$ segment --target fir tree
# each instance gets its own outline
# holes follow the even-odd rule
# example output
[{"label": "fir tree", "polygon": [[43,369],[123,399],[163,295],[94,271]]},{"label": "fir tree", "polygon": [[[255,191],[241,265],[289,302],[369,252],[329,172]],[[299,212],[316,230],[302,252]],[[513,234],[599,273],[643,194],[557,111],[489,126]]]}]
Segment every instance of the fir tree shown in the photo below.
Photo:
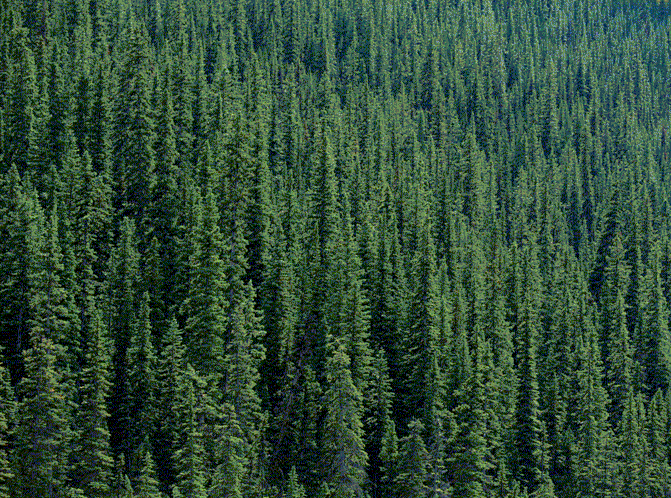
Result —
[{"label": "fir tree", "polygon": [[395,492],[394,494],[400,498],[421,497],[426,496],[427,488],[426,480],[428,471],[427,467],[428,461],[428,454],[422,437],[422,433],[424,429],[421,422],[414,420],[410,422],[408,429],[410,433],[400,441],[399,458],[397,473],[394,484]]},{"label": "fir tree", "polygon": [[516,416],[517,422],[516,447],[517,466],[521,483],[533,492],[539,483],[541,467],[541,427],[536,356],[536,345],[540,324],[538,314],[540,296],[538,266],[535,244],[533,240],[524,251],[523,262],[523,294],[520,306],[517,325],[519,376],[519,385]]},{"label": "fir tree", "polygon": [[[146,291],[141,299],[139,314],[133,326],[128,351],[128,381],[130,392],[131,404],[130,408],[131,416],[130,424],[127,428],[131,451],[135,452],[146,440],[153,440],[156,428],[156,393],[157,389],[156,370],[157,361],[152,341],[152,333],[149,312],[149,295]],[[144,464],[138,460],[138,467]]]},{"label": "fir tree", "polygon": [[203,498],[207,496],[206,489],[206,481],[203,469],[204,450],[198,420],[199,416],[196,396],[194,390],[199,388],[197,374],[189,364],[182,382],[181,404],[176,407],[180,412],[181,426],[178,430],[182,437],[173,443],[176,449],[173,455],[173,465],[176,470],[176,484],[183,498]]},{"label": "fir tree", "polygon": [[154,126],[150,104],[149,52],[144,30],[132,19],[126,37],[123,60],[121,64],[115,109],[115,122],[113,152],[113,157],[115,188],[115,208],[138,222],[142,220],[149,205],[149,196],[155,181],[155,153],[154,149],[155,137]]},{"label": "fir tree", "polygon": [[16,421],[16,403],[8,372],[4,365],[0,363],[0,468],[0,497],[5,498],[9,498],[12,482],[14,477],[12,465],[12,448],[7,446],[13,434],[14,428]]},{"label": "fir tree", "polygon": [[362,395],[353,382],[349,368],[350,360],[342,344],[338,340],[333,346],[326,365],[326,416],[324,422],[324,440],[325,474],[330,485],[332,497],[363,497],[363,485],[366,474],[367,457],[363,441],[363,425],[361,421],[362,409]]},{"label": "fir tree", "polygon": [[17,426],[15,434],[16,448],[13,455],[14,477],[11,488],[18,491],[22,496],[49,497],[66,488],[66,466],[69,454],[70,435],[70,409],[63,374],[57,366],[63,355],[63,348],[45,336],[44,332],[34,328],[31,332],[31,348],[26,351],[25,356],[26,375],[19,386],[19,392],[22,396],[17,415]]},{"label": "fir tree", "polygon": [[107,400],[110,390],[110,359],[108,338],[100,312],[96,306],[93,311],[93,318],[86,344],[85,364],[80,376],[80,405],[76,413],[77,430],[72,458],[74,460],[72,481],[76,488],[80,488],[86,497],[99,498],[109,497],[113,471],[113,461],[111,456],[108,424],[109,414],[107,408]]}]

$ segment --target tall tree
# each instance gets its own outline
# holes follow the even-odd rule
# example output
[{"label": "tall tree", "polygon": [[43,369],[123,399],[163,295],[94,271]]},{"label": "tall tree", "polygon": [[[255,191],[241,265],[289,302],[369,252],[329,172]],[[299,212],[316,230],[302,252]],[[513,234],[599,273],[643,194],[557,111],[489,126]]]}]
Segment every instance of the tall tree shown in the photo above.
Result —
[{"label": "tall tree", "polygon": [[76,488],[81,489],[86,497],[103,498],[110,496],[113,471],[113,463],[110,447],[110,436],[108,428],[109,414],[107,408],[107,401],[111,386],[110,379],[111,367],[109,339],[97,305],[93,311],[90,333],[86,338],[86,349],[84,366],[80,375],[80,404],[76,411],[75,418],[77,427],[74,440],[74,448],[72,453],[73,467],[71,481]]},{"label": "tall tree", "polygon": [[324,422],[324,438],[325,476],[330,485],[332,496],[340,498],[357,497],[364,497],[363,486],[366,475],[367,456],[363,442],[362,405],[362,394],[354,384],[350,371],[350,360],[341,341],[337,341],[331,346],[332,350],[326,363],[326,414]]},{"label": "tall tree", "polygon": [[46,336],[43,330],[36,328],[31,330],[30,347],[25,354],[26,375],[17,389],[23,398],[18,407],[17,426],[15,435],[16,447],[13,456],[14,477],[11,487],[23,496],[48,497],[66,489],[66,474],[70,443],[70,409],[67,390],[62,371],[58,366],[64,354],[63,348]]},{"label": "tall tree", "polygon": [[516,418],[517,423],[516,438],[516,464],[521,483],[533,492],[538,485],[541,475],[541,453],[542,429],[540,415],[536,354],[540,323],[538,311],[541,294],[536,243],[531,239],[527,247],[523,248],[522,270],[523,280],[521,301],[519,305],[517,327],[517,351],[519,378]]},{"label": "tall tree", "polygon": [[0,497],[5,498],[9,498],[14,475],[12,465],[12,448],[7,446],[12,436],[16,422],[16,401],[14,395],[14,391],[11,386],[9,373],[4,365],[0,363],[0,468]]},{"label": "tall tree", "polygon": [[143,219],[149,206],[149,196],[155,181],[155,135],[150,98],[150,58],[145,30],[132,18],[124,37],[124,50],[119,72],[119,82],[114,111],[115,119],[113,151],[113,171],[115,183],[115,209],[138,222]]}]

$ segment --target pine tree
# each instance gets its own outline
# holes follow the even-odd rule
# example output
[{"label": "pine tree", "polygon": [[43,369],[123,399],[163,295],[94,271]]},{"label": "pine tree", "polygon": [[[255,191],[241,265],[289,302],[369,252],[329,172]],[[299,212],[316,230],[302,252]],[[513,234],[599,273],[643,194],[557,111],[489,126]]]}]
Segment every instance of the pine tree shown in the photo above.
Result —
[{"label": "pine tree", "polygon": [[596,332],[593,327],[584,332],[584,336],[578,339],[577,349],[578,363],[578,369],[576,373],[578,388],[578,396],[576,410],[576,419],[581,437],[579,441],[576,453],[576,459],[578,487],[580,493],[589,496],[599,496],[608,493],[612,485],[611,453],[611,432],[608,422],[608,414],[607,410],[609,403],[607,392],[603,387],[603,370]]},{"label": "pine tree", "polygon": [[151,296],[153,324],[160,336],[167,328],[169,315],[176,312],[177,283],[172,277],[178,270],[178,226],[180,215],[184,208],[180,209],[179,186],[182,175],[177,164],[178,157],[174,125],[174,112],[171,92],[169,91],[170,83],[167,76],[160,104],[160,112],[156,129],[156,179],[151,194],[151,204],[146,223],[146,230],[151,233],[152,245],[156,253],[157,262],[150,266],[155,274],[154,281],[147,286]]},{"label": "pine tree", "polygon": [[2,301],[2,339],[11,379],[14,386],[23,375],[23,363],[22,358],[23,350],[27,348],[28,339],[29,295],[28,273],[31,251],[29,251],[31,228],[35,218],[31,216],[31,203],[17,170],[14,166],[2,181],[2,235],[0,242],[2,249],[0,255],[5,277],[2,282],[0,293]]},{"label": "pine tree", "polygon": [[628,393],[619,428],[618,447],[619,456],[618,463],[619,491],[622,496],[629,497],[640,496],[642,491],[645,453],[645,445],[641,438],[641,428],[643,421],[640,420],[637,400],[631,388]]},{"label": "pine tree", "polygon": [[428,461],[428,454],[422,436],[424,428],[420,421],[414,420],[409,423],[407,436],[401,439],[400,443],[398,469],[394,484],[395,491],[394,495],[400,498],[420,498],[426,496],[427,488],[426,480],[428,471],[427,467]]},{"label": "pine tree", "polygon": [[86,339],[85,363],[80,376],[80,405],[76,413],[77,429],[72,459],[74,460],[72,481],[76,488],[80,488],[86,497],[95,498],[104,498],[109,497],[113,471],[113,462],[110,449],[110,436],[107,423],[109,418],[107,407],[107,400],[110,390],[110,359],[108,338],[100,311],[94,307],[90,333]]},{"label": "pine tree", "polygon": [[204,167],[207,177],[204,205],[202,204],[199,192],[195,192],[191,216],[191,229],[188,251],[184,256],[188,261],[189,280],[186,300],[182,303],[180,312],[186,317],[184,328],[187,348],[187,357],[198,373],[207,375],[220,374],[222,369],[221,361],[224,353],[225,330],[227,319],[225,315],[226,305],[225,293],[227,288],[225,277],[223,257],[225,245],[220,227],[219,213],[214,192],[212,161],[211,155],[207,153]]},{"label": "pine tree", "polygon": [[265,356],[265,350],[261,342],[265,332],[261,326],[261,318],[255,308],[255,295],[252,285],[248,282],[240,291],[240,296],[236,297],[231,312],[230,339],[226,347],[226,353],[223,360],[226,367],[223,391],[224,400],[235,409],[237,425],[240,431],[241,447],[247,466],[241,480],[241,484],[246,492],[259,485],[261,439],[266,423],[266,414],[262,411],[260,398],[257,391],[259,379],[259,367]]},{"label": "pine tree", "polygon": [[26,375],[17,388],[23,400],[18,405],[17,426],[15,434],[16,448],[13,455],[14,477],[11,488],[23,496],[45,497],[53,496],[57,491],[65,489],[66,467],[69,454],[70,434],[70,410],[66,385],[63,381],[63,372],[57,367],[63,356],[63,348],[47,337],[41,329],[32,329],[30,341],[31,348],[25,352]]},{"label": "pine tree", "polygon": [[7,446],[13,434],[14,428],[16,421],[16,403],[13,390],[11,386],[9,374],[3,363],[0,363],[0,498],[9,498],[13,479],[14,477],[12,465],[12,448]]},{"label": "pine tree", "polygon": [[[137,319],[133,324],[128,352],[128,382],[130,390],[130,425],[126,428],[130,442],[130,450],[134,453],[143,444],[145,440],[152,441],[156,430],[156,393],[157,389],[156,370],[157,361],[152,340],[152,332],[149,312],[149,293],[145,292],[140,302],[140,307]],[[144,464],[138,460],[138,467]]]},{"label": "pine tree", "polygon": [[182,339],[182,333],[178,326],[177,321],[173,318],[170,322],[167,330],[163,337],[158,359],[156,372],[157,382],[157,405],[160,409],[157,417],[160,422],[155,438],[155,451],[157,467],[157,476],[163,488],[168,488],[173,485],[177,474],[171,457],[177,450],[176,444],[180,430],[180,419],[178,413],[178,407],[182,394],[181,387],[184,383],[185,351]]},{"label": "pine tree", "polygon": [[35,138],[33,130],[35,125],[33,111],[37,91],[34,55],[29,43],[27,30],[15,23],[13,28],[8,34],[6,42],[8,46],[9,57],[7,71],[7,91],[3,93],[3,136],[3,149],[4,171],[8,171],[14,164],[21,175],[28,170],[28,153]]},{"label": "pine tree", "polygon": [[221,424],[219,428],[218,451],[218,458],[221,463],[216,468],[208,495],[214,498],[243,498],[242,483],[247,463],[243,450],[243,441],[240,427],[237,421],[234,407],[230,403],[226,402],[222,405]]},{"label": "pine tree", "polygon": [[139,454],[139,459],[140,465],[138,477],[133,496],[135,498],[161,498],[161,495],[158,489],[158,482],[156,479],[156,471],[151,451],[147,444],[143,444]]},{"label": "pine tree", "polygon": [[[125,465],[130,465],[131,449],[131,437],[127,430],[131,425],[131,400],[132,392],[129,382],[130,366],[128,362],[128,351],[130,347],[133,328],[136,324],[139,280],[139,258],[135,228],[135,223],[125,217],[120,226],[120,237],[114,252],[111,264],[113,285],[110,289],[112,305],[109,311],[110,334],[114,343],[113,366],[114,372],[111,405],[110,431],[112,447],[115,455],[124,454]],[[129,468],[125,467],[124,471],[128,473]]]},{"label": "pine tree", "polygon": [[524,248],[522,264],[523,280],[523,293],[519,307],[517,327],[519,384],[516,417],[517,421],[516,446],[517,471],[522,485],[534,492],[539,483],[541,468],[541,425],[539,405],[539,391],[536,358],[537,339],[539,334],[540,323],[538,314],[540,295],[538,265],[535,243],[531,240],[528,247]]},{"label": "pine tree", "polygon": [[255,59],[253,71],[252,93],[250,97],[253,107],[250,126],[252,135],[252,155],[254,159],[250,190],[250,201],[247,217],[247,228],[248,236],[247,259],[249,263],[248,275],[256,289],[261,289],[264,275],[269,262],[269,254],[270,248],[269,231],[270,221],[274,210],[271,199],[272,191],[272,179],[268,163],[268,90],[266,80],[258,61]]},{"label": "pine tree", "polygon": [[669,334],[669,307],[662,289],[660,274],[660,259],[659,244],[657,241],[652,248],[643,286],[643,295],[641,299],[642,327],[639,346],[642,351],[646,388],[652,394],[659,388],[664,389],[668,387],[671,376],[671,340]]},{"label": "pine tree", "polygon": [[624,260],[624,252],[620,232],[616,233],[610,248],[610,253],[606,260],[604,292],[602,294],[602,334],[600,343],[606,350],[603,355],[606,361],[606,374],[608,390],[613,403],[611,409],[614,424],[618,423],[631,380],[632,356],[630,345],[625,304],[625,292],[628,276],[628,268]]},{"label": "pine tree", "polygon": [[285,495],[286,498],[305,498],[306,496],[305,488],[298,482],[298,478],[295,467],[292,467],[289,477]]},{"label": "pine tree", "polygon": [[438,291],[436,279],[436,263],[435,248],[431,234],[430,221],[425,218],[420,220],[418,246],[413,263],[413,279],[414,291],[411,299],[408,320],[409,331],[405,348],[404,369],[406,381],[403,392],[403,410],[399,415],[402,421],[421,414],[424,426],[428,428],[432,422],[432,413],[436,408],[436,403],[443,397],[444,380],[440,371],[433,370],[434,365],[439,368],[440,364],[438,358],[440,354],[438,340]]},{"label": "pine tree", "polygon": [[366,474],[367,457],[363,440],[363,425],[361,421],[362,409],[362,395],[353,382],[350,370],[350,361],[343,344],[336,340],[326,364],[326,414],[324,422],[324,445],[325,475],[330,485],[332,497],[363,497],[363,485]]},{"label": "pine tree", "polygon": [[[448,443],[449,465],[453,495],[459,497],[470,497],[474,498],[486,496],[487,490],[487,472],[491,470],[492,464],[491,450],[487,443],[487,423],[488,415],[493,416],[487,413],[486,369],[492,366],[485,363],[484,350],[484,340],[480,335],[475,337],[476,345],[473,366],[466,374],[466,378],[456,395],[458,402],[452,413],[455,425],[452,429]],[[471,363],[470,358],[466,358],[467,365]]]},{"label": "pine tree", "polygon": [[155,153],[154,149],[155,135],[150,101],[149,56],[146,35],[140,26],[132,19],[128,31],[125,35],[125,45],[120,68],[119,85],[115,106],[115,121],[113,151],[113,171],[115,183],[115,209],[138,222],[143,219],[149,206],[149,196],[155,181]]},{"label": "pine tree", "polygon": [[181,438],[173,443],[176,449],[172,461],[173,465],[176,470],[176,486],[184,498],[203,498],[207,496],[206,487],[206,480],[203,470],[204,449],[198,421],[199,415],[195,390],[201,387],[196,373],[189,364],[182,380],[181,406],[176,407],[180,412],[181,425],[180,430]]},{"label": "pine tree", "polygon": [[669,478],[670,472],[668,458],[668,448],[666,440],[664,436],[668,422],[668,406],[665,405],[664,397],[661,390],[658,390],[650,401],[647,420],[648,452],[646,467],[646,474],[645,478],[649,487],[651,496],[664,496],[669,493]]}]

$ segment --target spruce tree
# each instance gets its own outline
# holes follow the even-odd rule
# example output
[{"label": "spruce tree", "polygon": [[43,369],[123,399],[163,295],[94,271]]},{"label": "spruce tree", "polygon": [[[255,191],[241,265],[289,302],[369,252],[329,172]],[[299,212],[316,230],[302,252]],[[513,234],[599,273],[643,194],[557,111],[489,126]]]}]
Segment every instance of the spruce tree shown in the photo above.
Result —
[{"label": "spruce tree", "polygon": [[592,328],[584,331],[584,334],[577,343],[578,369],[576,373],[578,388],[578,396],[576,410],[576,419],[581,437],[578,444],[576,455],[578,489],[581,494],[596,496],[607,494],[612,486],[612,478],[611,457],[612,453],[611,430],[608,424],[608,413],[609,397],[603,386],[603,369],[596,331]]},{"label": "spruce tree", "polygon": [[111,415],[110,422],[111,443],[115,455],[123,454],[126,467],[123,472],[128,473],[131,456],[131,436],[126,429],[131,426],[131,415],[132,391],[129,382],[130,367],[128,354],[134,325],[136,327],[139,278],[139,258],[135,228],[135,223],[125,217],[120,226],[120,238],[114,251],[111,264],[112,268],[111,305],[107,319],[111,324],[110,335],[114,343],[113,364],[113,384],[110,408]]},{"label": "spruce tree", "polygon": [[541,425],[539,405],[539,391],[536,359],[537,339],[539,334],[540,322],[538,314],[540,295],[538,265],[535,243],[532,239],[524,249],[522,262],[523,282],[521,301],[519,305],[517,328],[519,385],[518,392],[516,418],[516,465],[521,484],[533,492],[539,484],[541,469]]},{"label": "spruce tree", "polygon": [[668,458],[668,448],[665,436],[666,428],[668,424],[668,408],[665,403],[664,397],[661,390],[658,390],[650,401],[648,411],[647,421],[648,453],[645,478],[648,484],[651,496],[663,496],[669,493],[669,478],[670,472]]},{"label": "spruce tree", "polygon": [[150,99],[150,60],[145,32],[135,19],[132,19],[125,35],[123,57],[120,67],[119,82],[114,111],[113,171],[115,187],[115,209],[139,223],[144,217],[149,205],[149,196],[155,181],[155,134]]},{"label": "spruce tree", "polygon": [[624,260],[624,252],[619,231],[613,239],[609,255],[606,259],[605,280],[604,290],[602,298],[602,334],[600,342],[606,350],[603,355],[605,357],[607,385],[612,403],[611,411],[614,423],[618,424],[631,380],[632,359],[625,305],[625,292],[628,276],[628,268]]},{"label": "spruce tree", "polygon": [[660,259],[659,244],[657,241],[652,248],[644,280],[641,310],[642,314],[642,329],[640,333],[639,345],[642,355],[642,361],[645,374],[645,382],[648,392],[653,393],[659,388],[664,389],[668,387],[671,376],[671,339],[669,335],[669,308],[662,287],[660,275]]},{"label": "spruce tree", "polygon": [[295,467],[292,467],[290,472],[287,486],[286,491],[284,496],[287,498],[305,498],[306,494],[305,489],[298,481],[298,478]]},{"label": "spruce tree", "polygon": [[207,153],[203,167],[206,174],[206,188],[203,200],[196,189],[191,216],[192,227],[187,228],[191,230],[188,251],[185,255],[188,260],[189,275],[188,294],[181,306],[181,313],[186,316],[185,333],[187,349],[187,356],[198,373],[209,375],[222,372],[221,363],[224,352],[226,317],[226,302],[225,293],[227,289],[223,257],[225,244],[220,227],[219,211],[214,191],[214,173],[211,154]]},{"label": "spruce tree", "polygon": [[211,480],[211,486],[209,490],[209,496],[216,498],[243,498],[242,485],[246,468],[248,463],[244,455],[242,435],[234,407],[226,401],[221,408],[221,425],[217,428],[219,432],[217,444],[218,459],[221,463],[217,467]]},{"label": "spruce tree", "polygon": [[[130,392],[130,425],[126,428],[130,442],[130,450],[134,454],[145,440],[152,441],[156,430],[156,394],[157,389],[156,368],[157,359],[154,350],[149,310],[149,293],[145,292],[140,302],[140,308],[137,318],[133,324],[128,352],[128,381]],[[143,463],[138,460],[137,465],[138,470]],[[135,461],[129,462],[134,465]]]},{"label": "spruce tree", "polygon": [[151,451],[147,444],[143,444],[139,453],[139,459],[140,465],[137,480],[134,491],[132,495],[135,498],[161,498],[161,495],[158,489],[158,482],[156,479],[156,470]]},{"label": "spruce tree", "polygon": [[439,308],[435,249],[431,233],[431,225],[425,210],[420,221],[418,246],[413,263],[412,279],[414,288],[411,300],[408,321],[409,332],[405,344],[404,372],[406,379],[403,394],[403,411],[398,414],[402,420],[421,415],[424,426],[428,428],[433,421],[431,414],[443,396],[444,382],[441,371],[433,371],[433,366],[440,367],[440,353],[438,339],[438,314]]},{"label": "spruce tree", "polygon": [[49,497],[66,489],[66,474],[71,435],[70,430],[70,408],[62,371],[58,366],[64,354],[63,348],[45,335],[44,330],[32,329],[30,340],[30,347],[25,354],[26,375],[17,388],[22,399],[18,406],[17,425],[15,435],[16,449],[13,455],[14,478],[10,487],[22,496]]},{"label": "spruce tree", "polygon": [[176,320],[172,317],[166,332],[163,337],[157,363],[156,375],[157,379],[157,392],[156,396],[159,422],[155,439],[155,451],[157,467],[157,476],[161,484],[162,489],[171,487],[177,475],[173,462],[172,456],[178,449],[176,445],[180,432],[180,417],[178,413],[178,406],[183,393],[180,387],[184,384],[185,354],[181,331]]},{"label": "spruce tree", "polygon": [[5,498],[9,498],[13,479],[14,477],[12,465],[12,447],[7,447],[13,434],[16,421],[16,401],[14,397],[14,391],[11,386],[9,374],[4,364],[0,363],[0,471],[0,497]]},{"label": "spruce tree", "polygon": [[183,498],[203,498],[207,497],[206,486],[206,480],[203,467],[204,449],[198,419],[200,415],[195,390],[201,387],[196,373],[189,364],[182,380],[180,405],[175,407],[180,413],[180,421],[181,425],[179,429],[181,436],[174,442],[175,452],[172,457],[172,463],[176,471],[176,486]]},{"label": "spruce tree", "polygon": [[[457,405],[452,412],[454,423],[448,442],[449,466],[448,474],[451,478],[452,491],[454,496],[475,498],[485,496],[487,492],[487,472],[491,470],[492,462],[491,448],[487,445],[487,405],[485,379],[486,368],[492,366],[486,364],[486,359],[483,354],[485,345],[482,337],[478,335],[474,338],[476,342],[473,366],[468,372],[464,383],[460,388],[457,394]],[[471,363],[467,357],[467,364]]]},{"label": "spruce tree", "polygon": [[332,497],[364,497],[363,486],[366,475],[367,455],[364,449],[362,415],[362,395],[353,382],[350,370],[350,360],[341,341],[337,341],[331,346],[332,350],[326,364],[326,414],[324,422],[324,445],[323,450],[326,478],[330,485]]},{"label": "spruce tree", "polygon": [[260,457],[262,437],[267,418],[261,407],[261,400],[257,391],[259,379],[259,367],[265,356],[265,350],[261,342],[265,332],[261,326],[261,319],[255,308],[255,294],[252,286],[249,282],[240,289],[240,296],[236,298],[231,311],[230,335],[223,361],[226,368],[224,375],[223,394],[225,402],[230,404],[235,410],[237,426],[240,430],[241,448],[247,466],[241,478],[242,489],[248,492],[260,485],[259,481],[261,466]]},{"label": "spruce tree", "polygon": [[81,489],[85,497],[96,498],[105,498],[109,496],[113,472],[113,462],[110,449],[110,436],[108,428],[109,414],[107,408],[107,399],[111,389],[110,376],[111,365],[108,336],[97,305],[93,311],[90,333],[86,339],[85,364],[79,377],[80,403],[75,415],[76,425],[75,443],[72,456],[73,464],[71,480],[76,488]]},{"label": "spruce tree", "polygon": [[401,438],[399,452],[399,458],[396,477],[394,483],[394,495],[400,498],[421,497],[426,496],[428,487],[426,481],[428,471],[427,467],[428,463],[428,453],[426,449],[422,435],[424,429],[420,421],[414,420],[409,424],[407,437]]},{"label": "spruce tree", "polygon": [[642,423],[638,407],[638,403],[634,392],[630,389],[628,393],[618,431],[618,481],[619,493],[625,497],[641,496],[644,477],[645,442],[641,440]]}]

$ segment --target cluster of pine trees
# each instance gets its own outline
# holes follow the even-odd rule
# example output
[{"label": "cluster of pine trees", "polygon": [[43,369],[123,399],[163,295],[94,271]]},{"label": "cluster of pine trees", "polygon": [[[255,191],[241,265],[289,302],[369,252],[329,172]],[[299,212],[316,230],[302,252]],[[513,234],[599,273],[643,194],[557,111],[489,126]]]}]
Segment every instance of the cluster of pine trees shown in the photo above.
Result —
[{"label": "cluster of pine trees", "polygon": [[670,205],[671,27],[664,4],[600,0],[0,0],[0,498],[302,498],[667,497],[671,495],[671,242]]}]

